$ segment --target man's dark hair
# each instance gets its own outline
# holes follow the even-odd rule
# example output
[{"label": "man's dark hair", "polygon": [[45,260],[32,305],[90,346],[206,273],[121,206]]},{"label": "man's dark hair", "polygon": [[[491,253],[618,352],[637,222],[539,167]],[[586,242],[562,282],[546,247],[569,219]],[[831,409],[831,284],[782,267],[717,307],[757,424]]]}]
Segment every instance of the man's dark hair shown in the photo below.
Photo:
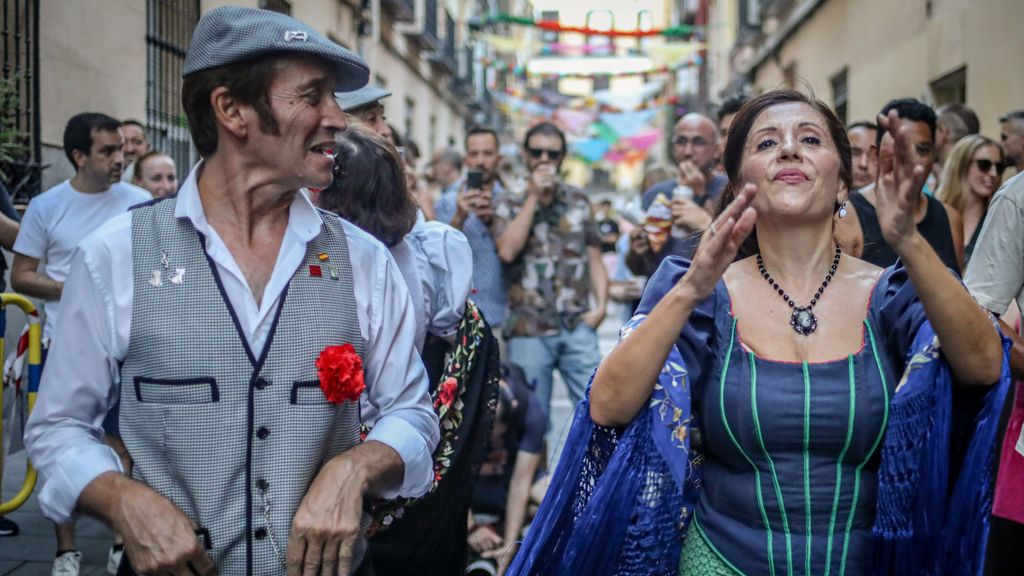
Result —
[{"label": "man's dark hair", "polygon": [[237,102],[254,107],[258,117],[260,128],[268,134],[279,135],[279,126],[271,111],[267,93],[282,61],[280,58],[270,57],[243,61],[201,71],[184,78],[182,85],[182,103],[193,141],[200,156],[205,158],[213,154],[218,146],[217,123],[210,100],[211,93],[218,87],[224,86]]},{"label": "man's dark hair", "polygon": [[80,150],[89,156],[92,146],[92,133],[95,131],[114,132],[118,130],[123,123],[102,113],[89,113],[78,114],[69,119],[63,134],[63,146],[66,157],[77,170],[77,166],[74,160],[73,151]]},{"label": "man's dark hair", "polygon": [[336,213],[370,234],[389,247],[398,244],[413,229],[417,216],[417,202],[408,189],[404,164],[392,144],[365,126],[353,125],[340,136],[336,151],[333,183],[321,192],[319,198],[319,207]]},{"label": "man's dark hair", "polygon": [[719,108],[717,114],[717,122],[721,123],[722,119],[727,115],[737,113],[748,100],[749,99],[742,95],[734,95],[725,99]]},{"label": "man's dark hair", "polygon": [[875,123],[867,121],[858,121],[852,123],[847,126],[847,132],[851,131],[858,128],[862,128],[878,132],[878,127]]},{"label": "man's dark hair", "polygon": [[1024,109],[1012,111],[1004,115],[999,118],[1000,123],[1009,122],[1015,120],[1024,122]]},{"label": "man's dark hair", "polygon": [[[892,110],[896,110],[897,114],[900,119],[926,123],[930,130],[932,142],[934,143],[936,130],[936,114],[932,108],[916,99],[912,98],[893,99],[883,107],[880,113],[881,116],[886,116]],[[880,147],[881,141],[885,131],[879,130],[876,136],[876,146]]]},{"label": "man's dark hair", "polygon": [[537,124],[532,127],[527,131],[523,141],[523,147],[528,149],[528,143],[533,136],[538,135],[557,136],[561,141],[561,146],[560,150],[562,159],[566,158],[567,144],[564,133],[554,123],[544,121]]},{"label": "man's dark hair", "polygon": [[488,134],[492,136],[494,140],[496,149],[500,149],[500,142],[498,134],[496,130],[488,126],[476,125],[470,128],[467,132],[464,141],[464,145],[468,150],[468,142],[470,137],[481,134]]},{"label": "man's dark hair", "polygon": [[121,126],[135,126],[141,129],[145,135],[146,129],[145,125],[141,122],[137,120],[133,119],[127,119],[121,121]]}]

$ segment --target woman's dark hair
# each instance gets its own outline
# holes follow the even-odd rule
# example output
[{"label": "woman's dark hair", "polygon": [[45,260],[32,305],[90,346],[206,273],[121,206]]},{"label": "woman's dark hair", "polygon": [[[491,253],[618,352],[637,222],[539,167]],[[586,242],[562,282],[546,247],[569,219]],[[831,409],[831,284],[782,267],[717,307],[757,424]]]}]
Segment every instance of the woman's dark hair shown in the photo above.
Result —
[{"label": "woman's dark hair", "polygon": [[319,194],[319,204],[321,208],[334,212],[370,234],[389,247],[396,245],[412,230],[417,218],[417,202],[408,189],[404,164],[391,144],[369,129],[352,124],[338,139],[334,169],[334,179],[331,185]]},{"label": "woman's dark hair", "polygon": [[[849,139],[842,123],[832,110],[823,102],[813,97],[794,90],[775,90],[749,100],[735,116],[729,132],[724,154],[723,163],[729,180],[718,201],[716,213],[721,214],[734,199],[744,184],[741,174],[743,155],[748,135],[760,114],[771,107],[789,103],[803,103],[814,109],[824,117],[827,129],[835,146],[840,159],[839,178],[846,186],[848,190],[852,190],[852,159]],[[737,258],[744,258],[759,252],[755,231],[752,232],[738,250]]]}]

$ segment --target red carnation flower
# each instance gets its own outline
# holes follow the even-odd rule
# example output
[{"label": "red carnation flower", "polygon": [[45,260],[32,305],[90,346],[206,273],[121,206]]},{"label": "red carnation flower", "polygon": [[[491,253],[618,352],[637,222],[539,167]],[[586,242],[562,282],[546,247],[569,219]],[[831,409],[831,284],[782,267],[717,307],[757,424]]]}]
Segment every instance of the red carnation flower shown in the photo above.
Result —
[{"label": "red carnation flower", "polygon": [[458,386],[456,379],[453,377],[449,377],[441,384],[438,395],[438,399],[441,405],[449,406],[454,401]]},{"label": "red carnation flower", "polygon": [[342,345],[327,346],[320,354],[315,363],[321,388],[329,403],[340,404],[346,401],[356,401],[365,388],[362,360],[350,343]]}]

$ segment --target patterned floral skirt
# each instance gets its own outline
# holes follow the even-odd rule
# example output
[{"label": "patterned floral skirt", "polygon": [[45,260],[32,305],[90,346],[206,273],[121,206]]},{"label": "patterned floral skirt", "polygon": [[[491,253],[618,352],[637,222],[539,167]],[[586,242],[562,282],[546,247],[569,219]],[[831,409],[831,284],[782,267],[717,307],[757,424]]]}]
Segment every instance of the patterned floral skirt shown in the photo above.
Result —
[{"label": "patterned floral skirt", "polygon": [[735,570],[714,550],[700,530],[691,525],[682,548],[678,572],[678,576],[737,576],[741,574]]}]

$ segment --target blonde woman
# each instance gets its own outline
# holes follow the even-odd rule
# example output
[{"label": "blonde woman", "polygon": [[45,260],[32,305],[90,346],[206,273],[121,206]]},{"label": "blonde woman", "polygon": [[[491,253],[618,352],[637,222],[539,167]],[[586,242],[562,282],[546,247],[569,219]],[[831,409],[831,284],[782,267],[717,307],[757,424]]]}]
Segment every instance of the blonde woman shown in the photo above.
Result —
[{"label": "blonde woman", "polygon": [[1003,150],[998,143],[984,136],[978,135],[970,135],[960,140],[953,148],[944,166],[941,180],[942,184],[936,194],[937,199],[961,212],[963,223],[963,238],[970,238],[964,250],[965,268],[970,259],[991,200],[1000,185],[1002,173],[1005,167]]}]

